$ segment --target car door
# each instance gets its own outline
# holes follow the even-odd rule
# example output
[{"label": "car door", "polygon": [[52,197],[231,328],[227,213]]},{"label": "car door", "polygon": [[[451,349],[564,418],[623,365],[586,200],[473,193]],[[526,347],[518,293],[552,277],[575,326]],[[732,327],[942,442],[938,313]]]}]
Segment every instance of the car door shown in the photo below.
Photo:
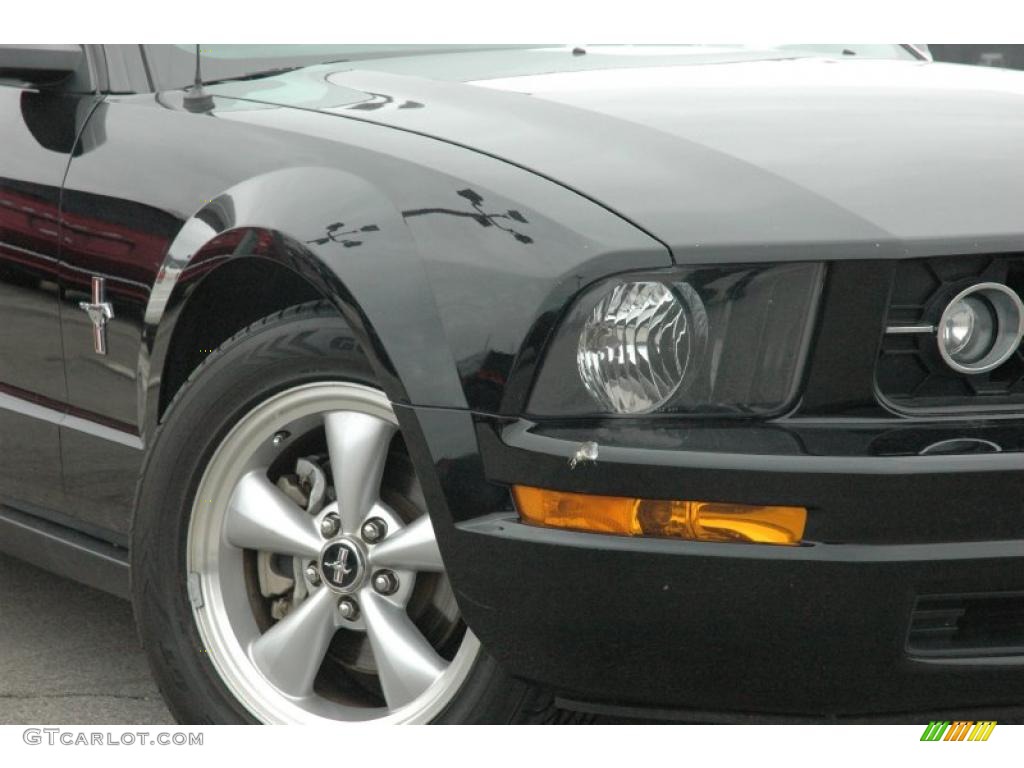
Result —
[{"label": "car door", "polygon": [[[122,536],[127,534],[136,481],[141,467],[143,452],[138,392],[142,372],[139,368],[144,329],[144,315],[155,276],[180,221],[168,213],[135,201],[132,190],[139,182],[132,169],[118,162],[118,149],[107,142],[110,104],[103,103],[93,112],[81,141],[82,151],[72,161],[63,195],[62,220],[64,234],[60,277],[62,289],[61,316],[69,413],[78,423],[69,421],[60,429],[65,491],[78,500],[78,516]],[[109,182],[103,191],[90,187],[89,180],[98,173]]]},{"label": "car door", "polygon": [[[140,46],[109,45],[101,47],[111,92],[95,107],[81,131],[62,188],[61,323],[69,417],[59,430],[65,494],[74,499],[76,518],[103,529],[110,540],[126,541],[144,449],[139,388],[146,377],[142,352],[145,341],[145,314],[152,288],[171,242],[183,223],[176,191],[185,183],[170,171],[184,167],[174,130],[162,127],[165,110],[154,97]],[[145,107],[125,107],[125,101]],[[189,203],[198,206],[199,193]],[[154,172],[153,162],[163,171]]]},{"label": "car door", "polygon": [[47,516],[63,506],[59,425],[66,413],[66,390],[59,316],[60,192],[75,140],[96,100],[79,78],[71,78],[76,87],[34,87],[0,70],[0,504]]}]

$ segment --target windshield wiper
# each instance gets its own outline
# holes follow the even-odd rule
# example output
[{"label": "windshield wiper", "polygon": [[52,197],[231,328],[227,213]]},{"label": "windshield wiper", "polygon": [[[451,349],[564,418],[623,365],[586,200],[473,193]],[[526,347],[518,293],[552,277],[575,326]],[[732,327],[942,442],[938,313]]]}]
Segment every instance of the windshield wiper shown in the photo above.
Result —
[{"label": "windshield wiper", "polygon": [[242,74],[240,75],[202,81],[201,85],[213,85],[228,82],[253,80],[293,71],[303,68],[302,66],[296,65],[264,69]]}]

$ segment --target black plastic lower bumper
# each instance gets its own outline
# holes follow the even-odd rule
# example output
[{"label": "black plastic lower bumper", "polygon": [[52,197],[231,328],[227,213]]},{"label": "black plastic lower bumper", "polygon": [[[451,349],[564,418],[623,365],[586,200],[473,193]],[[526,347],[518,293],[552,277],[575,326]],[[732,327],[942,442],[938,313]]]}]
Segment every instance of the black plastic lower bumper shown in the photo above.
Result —
[{"label": "black plastic lower bumper", "polygon": [[571,698],[703,710],[827,715],[1021,703],[1024,698],[1024,658],[913,659],[906,648],[911,613],[920,594],[1024,589],[1024,552],[1019,542],[891,546],[829,545],[795,548],[642,540],[539,529],[522,525],[510,516],[497,515],[461,525],[462,545],[488,566],[459,584],[460,604],[483,643],[517,674],[542,682]]},{"label": "black plastic lower bumper", "polygon": [[[465,619],[491,653],[512,673],[550,688],[566,700],[619,711],[751,713],[807,720],[949,710],[962,715],[1024,705],[1024,647],[1014,648],[1014,595],[1024,594],[1024,454],[949,456],[810,455],[803,440],[798,450],[744,455],[735,451],[677,450],[665,444],[666,428],[657,431],[658,448],[642,448],[643,433],[600,429],[602,452],[597,464],[580,473],[567,467],[575,442],[525,426],[459,412],[417,411],[415,415],[431,465],[431,503],[450,519],[437,521],[439,538]],[[516,482],[566,490],[755,503],[804,504],[814,525],[807,546],[791,547],[639,539],[536,528],[519,523],[508,498],[507,485]],[[924,598],[959,595],[980,602],[1009,595],[1010,614],[993,619],[997,643],[973,636],[958,653],[932,654],[909,647],[911,621]]]}]

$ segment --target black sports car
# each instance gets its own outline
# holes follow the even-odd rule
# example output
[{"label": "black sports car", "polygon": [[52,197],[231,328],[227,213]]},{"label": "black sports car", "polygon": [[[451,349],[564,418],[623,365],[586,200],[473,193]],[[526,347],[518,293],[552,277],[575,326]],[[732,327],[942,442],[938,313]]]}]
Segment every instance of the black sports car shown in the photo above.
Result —
[{"label": "black sports car", "polygon": [[615,718],[679,720],[991,717],[1024,704],[1024,209],[1024,74],[930,63],[911,46],[656,47],[108,46],[2,46],[0,54],[0,549],[131,599],[156,679],[174,715],[184,722],[496,722]]}]

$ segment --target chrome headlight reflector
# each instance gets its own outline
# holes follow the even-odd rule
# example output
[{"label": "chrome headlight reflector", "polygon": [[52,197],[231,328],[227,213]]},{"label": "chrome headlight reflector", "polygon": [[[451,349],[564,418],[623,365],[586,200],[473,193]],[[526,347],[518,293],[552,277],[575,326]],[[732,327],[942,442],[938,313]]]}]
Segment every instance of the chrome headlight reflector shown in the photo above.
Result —
[{"label": "chrome headlight reflector", "polygon": [[703,353],[707,338],[707,316],[699,295],[685,283],[674,285],[653,281],[617,283],[598,301],[584,322],[578,338],[577,363],[580,377],[589,394],[609,412],[637,414],[653,411],[665,404],[682,384]]},{"label": "chrome headlight reflector", "polygon": [[796,395],[824,273],[821,263],[791,263],[787,264],[678,267],[669,271],[620,276],[599,282],[583,293],[568,310],[548,348],[529,401],[528,413],[539,416],[620,414],[635,415],[658,412],[697,414],[771,414],[783,410]]}]

